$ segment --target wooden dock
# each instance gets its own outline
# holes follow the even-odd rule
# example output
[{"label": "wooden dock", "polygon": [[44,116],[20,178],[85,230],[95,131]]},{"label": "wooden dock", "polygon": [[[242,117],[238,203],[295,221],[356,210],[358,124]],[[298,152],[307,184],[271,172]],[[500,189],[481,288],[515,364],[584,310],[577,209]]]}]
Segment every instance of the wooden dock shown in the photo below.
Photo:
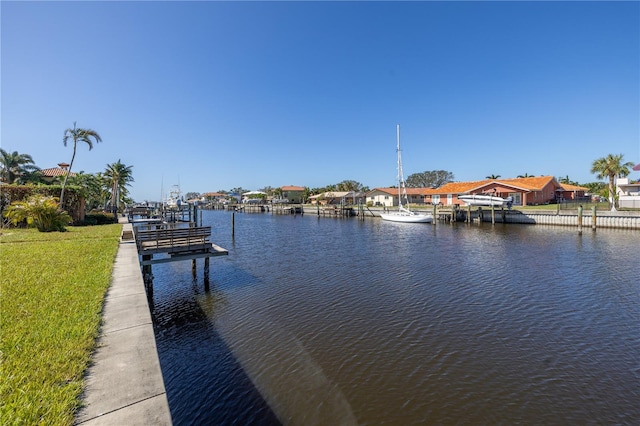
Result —
[{"label": "wooden dock", "polygon": [[[143,271],[143,278],[148,291],[152,292],[152,277],[151,265],[184,260],[192,260],[192,270],[195,275],[196,259],[204,258],[204,276],[205,290],[209,286],[209,258],[213,257],[229,255],[227,250],[209,241],[211,234],[211,226],[196,226],[192,223],[186,224],[143,224],[134,228],[134,236]],[[164,255],[155,259],[154,255]]]}]

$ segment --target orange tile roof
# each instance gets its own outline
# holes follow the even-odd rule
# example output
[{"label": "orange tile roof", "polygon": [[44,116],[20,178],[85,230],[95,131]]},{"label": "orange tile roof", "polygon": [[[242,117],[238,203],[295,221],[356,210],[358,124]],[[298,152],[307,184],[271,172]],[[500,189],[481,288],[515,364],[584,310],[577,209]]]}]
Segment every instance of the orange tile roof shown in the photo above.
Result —
[{"label": "orange tile roof", "polygon": [[[68,170],[57,167],[55,168],[41,169],[40,172],[43,176],[48,177],[52,177],[63,176],[67,174]],[[70,172],[69,175],[71,176],[75,176],[75,172]]]},{"label": "orange tile roof", "polygon": [[282,185],[281,190],[286,191],[304,191],[305,189],[304,187],[296,186],[283,186]]},{"label": "orange tile roof", "polygon": [[587,191],[590,189],[588,188],[579,186],[568,184],[562,184],[561,182],[560,186],[561,186],[563,190],[568,191]]},{"label": "orange tile roof", "polygon": [[487,179],[478,181],[458,182],[450,182],[438,188],[425,190],[425,195],[452,194],[461,194],[480,190],[484,187],[490,184],[495,184],[512,187],[528,191],[534,191],[541,190],[550,182],[555,178],[552,176],[539,176],[537,177],[516,178],[506,179]]}]

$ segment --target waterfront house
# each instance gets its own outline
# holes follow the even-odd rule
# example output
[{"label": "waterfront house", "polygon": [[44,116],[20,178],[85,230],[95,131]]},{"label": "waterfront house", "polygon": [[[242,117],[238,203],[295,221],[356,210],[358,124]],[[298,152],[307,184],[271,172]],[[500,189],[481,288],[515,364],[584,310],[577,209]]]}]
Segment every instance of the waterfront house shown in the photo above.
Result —
[{"label": "waterfront house", "polygon": [[[376,188],[366,193],[366,203],[375,206],[382,206],[391,207],[399,205],[398,194],[398,188]],[[410,204],[419,204],[417,205],[425,204],[425,200],[424,193],[429,189],[423,188],[406,188],[407,196]]]},{"label": "waterfront house", "polygon": [[309,200],[311,204],[329,205],[350,204],[354,205],[364,201],[365,197],[365,194],[361,192],[349,191],[330,191],[319,194],[310,196]]},{"label": "waterfront house", "polygon": [[223,203],[227,198],[227,194],[215,192],[209,192],[201,195],[201,201],[217,203]]},{"label": "waterfront house", "polygon": [[557,191],[566,192],[553,176],[534,177],[503,179],[487,179],[478,181],[460,182],[451,182],[434,189],[423,189],[424,202],[428,204],[460,205],[465,203],[458,199],[459,195],[482,194],[490,194],[505,198],[509,196],[513,198],[513,205],[531,205],[546,204],[556,201]]},{"label": "waterfront house", "polygon": [[43,169],[39,170],[38,172],[44,181],[52,184],[53,180],[59,177],[64,177],[68,172],[70,177],[77,175],[73,172],[69,173],[68,167],[69,169],[69,164],[65,163],[59,163],[58,167]]},{"label": "waterfront house", "polygon": [[640,208],[640,181],[631,182],[629,178],[618,178],[616,181],[616,193],[618,197],[618,206],[621,208]]},{"label": "waterfront house", "polygon": [[290,203],[298,204],[303,202],[304,193],[305,189],[304,187],[296,186],[281,186],[282,194],[282,198],[288,200],[289,204]]},{"label": "waterfront house", "polygon": [[588,200],[589,196],[586,195],[586,191],[588,191],[588,188],[569,184],[564,184],[560,183],[560,188],[556,190],[556,197],[557,201],[565,201],[569,200],[573,201]]}]

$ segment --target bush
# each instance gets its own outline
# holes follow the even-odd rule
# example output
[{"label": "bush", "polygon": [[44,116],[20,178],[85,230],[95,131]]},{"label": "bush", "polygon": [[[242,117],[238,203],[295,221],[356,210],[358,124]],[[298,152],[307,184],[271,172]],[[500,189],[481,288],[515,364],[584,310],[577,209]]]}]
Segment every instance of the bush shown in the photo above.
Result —
[{"label": "bush", "polygon": [[29,226],[34,226],[41,232],[66,231],[66,226],[72,222],[71,216],[66,212],[60,209],[58,203],[54,197],[35,195],[29,197],[25,200],[12,203],[3,215],[15,225],[25,220]]},{"label": "bush", "polygon": [[117,223],[117,218],[111,213],[96,212],[98,213],[90,213],[85,215],[84,225],[103,225]]}]

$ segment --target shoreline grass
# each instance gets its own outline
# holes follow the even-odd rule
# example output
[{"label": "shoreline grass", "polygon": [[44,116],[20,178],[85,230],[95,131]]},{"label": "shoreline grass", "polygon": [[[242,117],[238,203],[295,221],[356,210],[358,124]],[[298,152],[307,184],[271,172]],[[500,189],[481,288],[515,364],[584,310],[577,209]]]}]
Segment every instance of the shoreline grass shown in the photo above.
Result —
[{"label": "shoreline grass", "polygon": [[80,403],[84,373],[89,364],[99,330],[104,296],[109,286],[122,224],[91,227],[70,227],[67,232],[41,233],[34,229],[3,229],[0,238],[0,332],[2,336],[0,343],[0,424],[32,424],[71,425]]}]

